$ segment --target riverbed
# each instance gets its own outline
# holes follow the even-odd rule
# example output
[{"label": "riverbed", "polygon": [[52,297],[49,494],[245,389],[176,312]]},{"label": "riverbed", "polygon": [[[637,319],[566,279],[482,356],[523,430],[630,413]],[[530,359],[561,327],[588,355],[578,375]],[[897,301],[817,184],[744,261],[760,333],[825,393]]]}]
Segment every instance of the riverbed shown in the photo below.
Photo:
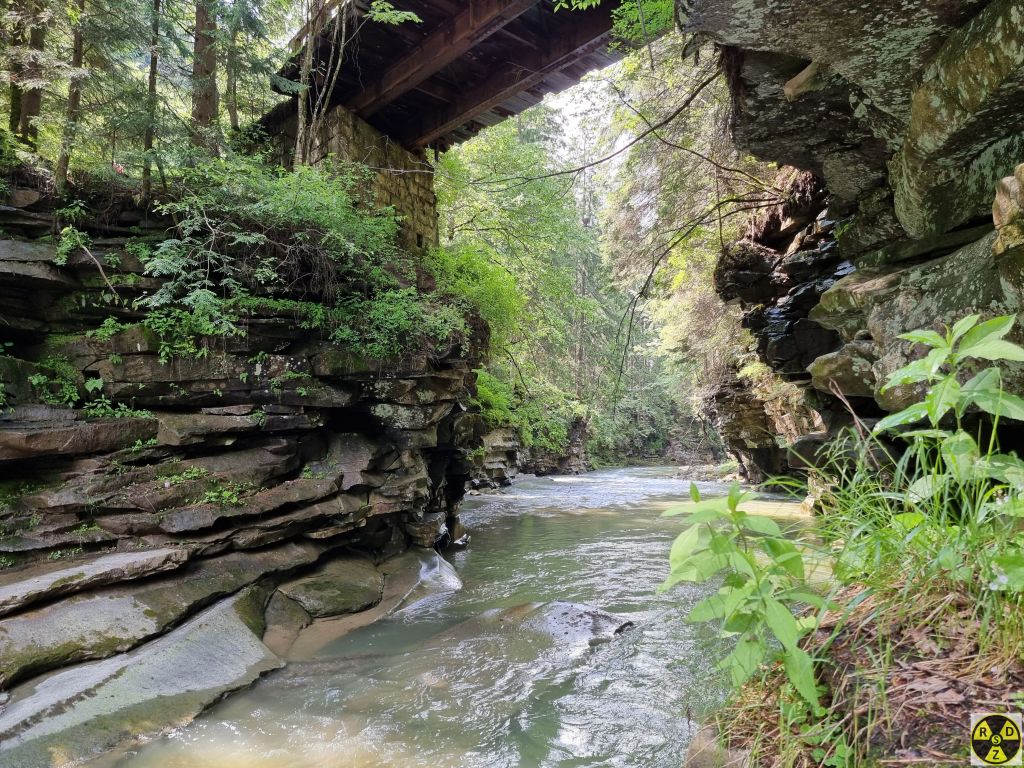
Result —
[{"label": "riverbed", "polygon": [[[709,591],[707,586],[682,585],[663,595],[655,591],[667,571],[667,552],[683,521],[659,516],[662,510],[688,497],[689,482],[663,467],[598,471],[585,476],[527,479],[502,492],[468,499],[462,517],[473,538],[470,547],[446,555],[459,576],[438,592],[403,607],[375,623],[326,641],[320,648],[217,705],[190,724],[124,758],[116,765],[133,768],[352,768],[508,768],[604,766],[678,768],[699,720],[722,701],[723,684],[713,666],[722,646],[711,627],[687,625],[682,618]],[[519,630],[508,620],[521,606],[552,601],[582,604],[621,616],[634,626],[597,646]],[[794,506],[768,501],[761,511],[800,524]],[[725,492],[725,486],[700,482],[704,493]]]}]

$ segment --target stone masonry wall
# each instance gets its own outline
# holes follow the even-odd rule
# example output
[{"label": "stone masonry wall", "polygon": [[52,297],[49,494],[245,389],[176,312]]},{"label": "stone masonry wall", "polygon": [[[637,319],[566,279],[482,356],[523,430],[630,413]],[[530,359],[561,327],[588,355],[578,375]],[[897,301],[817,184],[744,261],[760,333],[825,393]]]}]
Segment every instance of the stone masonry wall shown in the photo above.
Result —
[{"label": "stone masonry wall", "polygon": [[[325,118],[315,148],[314,164],[332,157],[337,161],[357,163],[367,166],[375,172],[371,189],[377,206],[392,206],[403,219],[399,244],[418,254],[438,244],[438,225],[432,168],[423,151],[413,152],[406,149],[345,108],[339,106],[332,109]],[[271,137],[277,161],[290,167],[296,139],[297,117],[294,113],[279,118],[272,113],[265,121],[265,128]]]}]

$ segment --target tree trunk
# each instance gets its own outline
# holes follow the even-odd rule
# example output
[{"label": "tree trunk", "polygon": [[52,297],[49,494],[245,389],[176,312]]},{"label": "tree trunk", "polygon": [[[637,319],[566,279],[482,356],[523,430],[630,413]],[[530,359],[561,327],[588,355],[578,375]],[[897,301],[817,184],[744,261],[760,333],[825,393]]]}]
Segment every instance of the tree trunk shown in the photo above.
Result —
[{"label": "tree trunk", "polygon": [[218,110],[216,39],[217,22],[213,0],[197,0],[195,8],[195,28],[192,85],[193,89],[192,106],[192,141],[194,145],[206,148],[215,153],[217,149],[217,142],[214,135]]},{"label": "tree trunk", "polygon": [[144,162],[142,176],[142,195],[143,205],[147,207],[151,198],[152,176],[152,153],[154,142],[157,100],[157,89],[158,55],[160,27],[160,0],[153,0],[152,9],[147,101],[147,120],[143,138]]},{"label": "tree trunk", "polygon": [[[21,82],[29,80],[40,80],[43,75],[40,59],[45,48],[46,24],[43,5],[39,0],[28,0],[23,4],[19,3],[16,7],[18,29],[13,37],[28,49],[17,56],[17,62],[12,73],[12,110],[11,123],[14,134],[25,143],[34,148],[37,142],[38,130],[34,122],[41,113],[43,92],[41,87],[22,87]],[[18,103],[17,118],[15,122],[13,108],[15,99]]]},{"label": "tree trunk", "polygon": [[[8,128],[12,135],[17,135],[20,119],[22,90],[19,84],[19,79],[22,73],[20,63],[15,60],[10,60],[11,71],[10,76],[9,99],[10,107]],[[16,24],[11,31],[8,43],[11,50],[17,50],[25,45],[25,37],[22,27]]]},{"label": "tree trunk", "polygon": [[238,111],[237,85],[239,64],[238,60],[237,39],[238,35],[237,22],[234,22],[231,29],[225,66],[226,70],[226,82],[225,105],[227,110],[232,131],[238,131],[240,126]]},{"label": "tree trunk", "polygon": [[55,171],[55,181],[58,195],[63,193],[66,184],[71,152],[73,148],[81,115],[81,104],[83,77],[81,71],[84,64],[84,38],[82,28],[85,10],[85,0],[77,0],[78,19],[73,32],[71,66],[73,71],[69,84],[66,118],[61,145]]},{"label": "tree trunk", "polygon": [[308,164],[309,131],[308,122],[310,107],[310,91],[312,87],[313,44],[320,32],[324,4],[323,0],[308,0],[305,4],[306,14],[305,28],[307,32],[304,46],[299,79],[300,89],[297,101],[297,121],[296,142],[293,165],[298,166]]}]

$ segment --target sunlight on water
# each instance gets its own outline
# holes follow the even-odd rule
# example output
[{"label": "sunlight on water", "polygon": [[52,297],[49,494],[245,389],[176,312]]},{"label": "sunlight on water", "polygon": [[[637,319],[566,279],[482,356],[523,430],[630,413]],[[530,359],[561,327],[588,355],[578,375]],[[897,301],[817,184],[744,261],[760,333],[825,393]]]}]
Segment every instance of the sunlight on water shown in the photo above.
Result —
[{"label": "sunlight on water", "polygon": [[[688,498],[689,483],[664,469],[605,470],[580,477],[527,480],[502,493],[468,500],[463,518],[473,537],[470,548],[450,556],[459,577],[443,569],[429,575],[435,594],[410,603],[384,620],[333,640],[308,660],[295,662],[213,708],[197,721],[125,758],[117,765],[134,768],[326,768],[377,766],[384,768],[517,768],[567,766],[678,767],[699,716],[720,701],[721,689],[712,664],[722,648],[710,628],[685,624],[682,619],[708,588],[684,585],[664,596],[654,590],[667,573],[667,550],[684,521],[658,517],[668,505]],[[582,604],[616,614],[636,626],[592,648],[585,633],[565,618],[584,609],[544,605],[552,601]],[[797,526],[805,525],[793,505],[766,499],[759,511]],[[703,492],[723,492],[722,486],[700,484]]]}]

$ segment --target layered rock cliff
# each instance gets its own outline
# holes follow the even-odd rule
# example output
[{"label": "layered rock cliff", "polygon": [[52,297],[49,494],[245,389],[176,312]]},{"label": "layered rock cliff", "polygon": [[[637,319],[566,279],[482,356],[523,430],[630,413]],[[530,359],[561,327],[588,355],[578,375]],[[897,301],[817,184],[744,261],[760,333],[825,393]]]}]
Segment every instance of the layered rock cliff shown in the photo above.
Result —
[{"label": "layered rock cliff", "polygon": [[[756,334],[760,359],[800,391],[801,406],[789,411],[812,442],[844,422],[847,406],[866,418],[904,406],[913,392],[881,392],[887,375],[918,353],[897,335],[919,327],[938,327],[975,311],[987,316],[1019,311],[1022,285],[1018,165],[1024,161],[1024,5],[1018,0],[944,0],[940,2],[841,2],[824,4],[801,0],[680,0],[677,6],[681,27],[698,41],[712,41],[719,47],[733,99],[733,134],[738,147],[762,159],[799,169],[804,175],[790,180],[790,200],[766,219],[754,222],[746,238],[724,252],[715,281],[723,298],[743,303],[746,324]],[[748,439],[742,434],[784,433],[770,411],[773,399],[734,381],[721,394],[724,429],[735,450],[759,468],[755,474],[773,473],[787,464],[788,440]]]},{"label": "layered rock cliff", "polygon": [[[464,409],[482,339],[461,339],[442,353],[416,349],[400,359],[370,360],[332,343],[279,303],[255,301],[246,310],[244,335],[211,341],[192,356],[169,355],[164,342],[137,321],[132,299],[160,288],[133,253],[132,240],[167,229],[129,209],[77,224],[90,238],[89,247],[60,252],[46,198],[15,188],[0,212],[0,394],[0,473],[0,739],[11,765],[37,765],[53,734],[82,727],[88,742],[58,740],[69,762],[191,715],[224,693],[281,663],[261,642],[265,608],[278,582],[357,550],[373,561],[414,546],[428,548],[463,535],[457,513],[471,469],[472,421]],[[191,668],[206,670],[204,680],[186,679]],[[83,692],[103,690],[102,707]],[[43,684],[37,675],[66,668]],[[103,323],[116,311],[118,324]]]}]

